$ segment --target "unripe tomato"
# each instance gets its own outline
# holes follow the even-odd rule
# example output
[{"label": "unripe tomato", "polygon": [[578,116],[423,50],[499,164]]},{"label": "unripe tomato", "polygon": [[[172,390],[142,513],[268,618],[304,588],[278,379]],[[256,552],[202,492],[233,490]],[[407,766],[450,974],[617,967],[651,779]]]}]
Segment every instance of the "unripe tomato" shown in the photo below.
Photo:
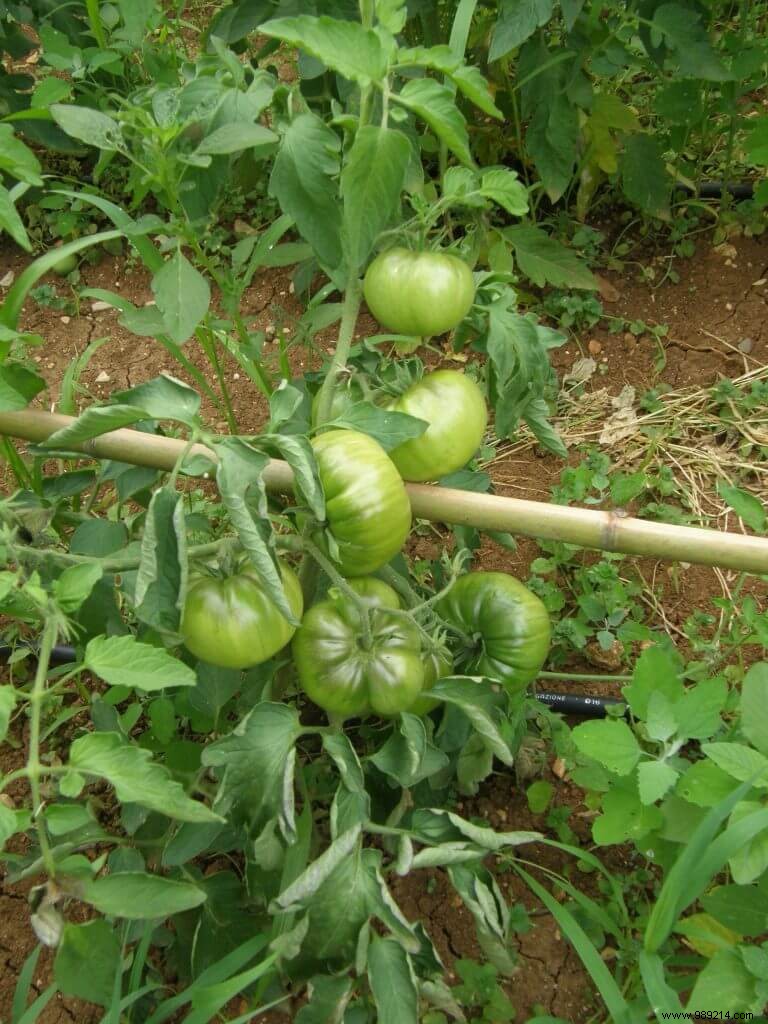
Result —
[{"label": "unripe tomato", "polygon": [[500,681],[511,695],[521,694],[540,672],[549,651],[551,631],[549,615],[543,603],[516,578],[501,572],[474,572],[461,577],[437,606],[437,613],[475,641],[475,647],[468,657],[463,671]]},{"label": "unripe tomato", "polygon": [[50,269],[59,276],[66,276],[76,269],[78,262],[77,254],[70,254],[61,257]]},{"label": "unripe tomato", "polygon": [[[244,669],[268,660],[289,642],[295,631],[264,591],[262,584],[256,574],[247,570],[224,579],[209,577],[201,578],[189,586],[180,629],[187,649],[196,657],[215,665],[236,669]],[[282,578],[289,604],[297,619],[301,617],[303,606],[302,592],[297,576],[289,567],[281,566]]]},{"label": "unripe tomato", "polygon": [[449,253],[428,251],[415,252],[404,248],[393,248],[382,253],[370,264],[364,279],[364,296],[371,313],[388,330],[398,334],[426,337],[442,334],[456,327],[464,318],[474,302],[475,286],[471,269],[459,258]]},{"label": "unripe tomato", "polygon": [[391,409],[427,421],[430,425],[423,434],[400,445],[389,454],[404,480],[411,481],[436,480],[463,467],[477,450],[483,438],[488,418],[485,400],[479,386],[463,373],[451,370],[440,370],[426,375],[390,405]]},{"label": "unripe tomato", "polygon": [[326,598],[309,609],[294,637],[292,647],[294,661],[302,688],[313,702],[330,714],[346,718],[373,713],[389,717],[410,708],[423,687],[424,675],[420,636],[415,626],[405,618],[393,615],[391,609],[400,607],[397,594],[381,580],[366,578],[348,580],[349,585],[364,601],[369,610],[372,644],[367,650],[362,647],[360,613],[350,597],[332,587]]},{"label": "unripe tomato", "polygon": [[407,709],[410,713],[422,716],[428,713],[441,704],[441,701],[430,698],[428,692],[439,679],[451,674],[453,667],[452,660],[448,651],[444,649],[437,649],[424,657],[424,682],[421,695],[417,699],[412,706]]},{"label": "unripe tomato", "polygon": [[339,549],[339,563],[345,576],[362,576],[382,568],[401,548],[411,528],[411,507],[402,479],[384,449],[370,436],[355,431],[331,430],[316,437],[312,443],[326,500],[327,523]]}]

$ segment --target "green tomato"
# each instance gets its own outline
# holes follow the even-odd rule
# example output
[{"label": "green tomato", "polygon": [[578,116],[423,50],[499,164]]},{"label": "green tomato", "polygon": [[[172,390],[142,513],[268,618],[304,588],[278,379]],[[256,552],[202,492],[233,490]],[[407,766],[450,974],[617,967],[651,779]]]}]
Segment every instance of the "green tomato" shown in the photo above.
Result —
[{"label": "green tomato", "polygon": [[383,448],[368,435],[349,430],[331,430],[316,437],[312,443],[326,500],[327,523],[339,549],[339,563],[344,575],[363,576],[382,568],[401,548],[411,528],[411,508],[402,479]]},{"label": "green tomato", "polygon": [[485,400],[479,386],[463,373],[446,369],[427,374],[390,405],[390,409],[428,421],[429,427],[423,434],[396,447],[389,455],[404,480],[418,482],[438,479],[463,467],[475,453],[481,442],[487,425],[488,416]]},{"label": "green tomato", "polygon": [[382,253],[373,260],[366,273],[364,281],[365,300],[373,316],[388,330],[398,334],[426,337],[442,334],[456,327],[466,316],[474,301],[475,285],[471,270],[463,260],[449,253],[428,251],[415,252],[404,248],[393,248]]},{"label": "green tomato", "polygon": [[361,624],[358,608],[349,597],[332,588],[325,599],[309,609],[294,637],[292,647],[294,661],[302,689],[313,702],[330,714],[344,718],[374,714],[390,716],[410,708],[421,691],[424,681],[424,670],[419,632],[407,619],[393,615],[391,610],[400,606],[397,594],[386,584],[374,578],[349,579],[349,584],[368,606],[372,638],[370,650],[361,646]]},{"label": "green tomato", "polygon": [[422,693],[408,710],[410,713],[423,716],[431,711],[443,702],[430,698],[427,693],[435,683],[440,679],[451,674],[453,667],[453,662],[448,650],[438,648],[424,657],[424,672],[425,676]]},{"label": "green tomato", "polygon": [[59,276],[66,276],[76,269],[78,262],[78,258],[76,254],[70,254],[61,257],[57,262],[52,265],[51,270]]},{"label": "green tomato", "polygon": [[[295,631],[264,591],[256,574],[247,570],[224,579],[209,577],[199,579],[189,587],[182,618],[181,631],[187,649],[199,659],[227,668],[244,669],[268,660],[289,642]],[[297,576],[289,567],[281,566],[282,578],[289,605],[297,618],[301,617],[303,606],[302,592]]]},{"label": "green tomato", "polygon": [[470,674],[482,675],[500,681],[511,695],[521,694],[536,677],[544,664],[550,647],[551,627],[548,613],[543,603],[517,579],[502,572],[475,572],[461,577],[437,606],[438,614],[470,637],[476,646],[467,659],[463,670]]}]

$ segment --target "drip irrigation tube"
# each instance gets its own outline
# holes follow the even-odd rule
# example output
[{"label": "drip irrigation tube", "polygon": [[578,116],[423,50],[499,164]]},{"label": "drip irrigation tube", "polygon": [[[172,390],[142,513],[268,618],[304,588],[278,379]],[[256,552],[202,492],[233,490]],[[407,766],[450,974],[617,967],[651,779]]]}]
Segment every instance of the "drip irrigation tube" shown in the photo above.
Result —
[{"label": "drip irrigation tube", "polygon": [[[604,717],[606,713],[606,706],[611,704],[622,703],[614,698],[604,698],[578,694],[564,694],[552,692],[539,692],[534,695],[538,701],[552,709],[568,715],[575,715],[585,717]],[[51,663],[55,665],[69,664],[77,660],[74,647],[67,645],[58,645],[53,648],[51,655]],[[0,646],[0,661],[5,661],[11,655],[13,648],[9,646]]]},{"label": "drip irrigation tube", "polygon": [[719,198],[725,190],[734,198],[742,200],[752,198],[754,191],[754,182],[749,182],[725,184],[721,181],[701,182],[697,187],[693,187],[676,184],[675,189],[704,199]]}]

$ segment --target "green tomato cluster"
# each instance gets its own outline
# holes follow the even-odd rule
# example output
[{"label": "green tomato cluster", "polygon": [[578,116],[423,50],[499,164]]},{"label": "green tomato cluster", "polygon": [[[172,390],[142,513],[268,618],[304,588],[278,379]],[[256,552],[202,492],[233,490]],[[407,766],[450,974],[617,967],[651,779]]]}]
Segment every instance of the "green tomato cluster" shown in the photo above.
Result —
[{"label": "green tomato cluster", "polygon": [[[487,425],[487,407],[478,385],[463,373],[443,369],[426,375],[388,406],[428,422],[427,430],[388,453],[368,434],[333,428],[313,438],[312,445],[326,501],[327,554],[336,564],[349,590],[333,588],[303,614],[301,587],[292,570],[282,567],[286,597],[300,625],[296,630],[272,603],[255,574],[247,570],[225,580],[199,579],[189,589],[181,629],[187,648],[200,659],[238,670],[264,662],[292,642],[292,657],[301,688],[313,702],[337,719],[367,715],[426,714],[439,703],[428,695],[435,681],[454,671],[454,656],[445,648],[429,642],[412,617],[405,613],[395,590],[371,574],[385,566],[401,549],[411,529],[411,508],[404,481],[434,481],[464,466],[480,445]],[[434,609],[446,628],[460,637],[454,646],[458,672],[497,679],[512,694],[522,693],[542,668],[550,645],[550,621],[543,603],[512,576],[496,572],[474,572],[460,578]],[[434,323],[414,320],[390,326],[405,333],[437,333]],[[336,417],[361,396],[351,387],[332,409]],[[455,257],[445,257],[453,271],[462,279]],[[471,304],[471,295],[465,290],[460,306]],[[361,620],[361,606],[366,608],[367,630]],[[399,251],[384,254],[392,262]]]}]

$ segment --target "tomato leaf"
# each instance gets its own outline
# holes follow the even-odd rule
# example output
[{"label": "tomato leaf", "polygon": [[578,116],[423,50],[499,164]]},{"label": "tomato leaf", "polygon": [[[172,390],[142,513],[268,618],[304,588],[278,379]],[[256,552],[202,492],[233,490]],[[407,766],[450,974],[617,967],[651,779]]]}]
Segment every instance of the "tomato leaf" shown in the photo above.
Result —
[{"label": "tomato leaf", "polygon": [[383,409],[369,402],[358,402],[351,405],[326,426],[340,427],[365,433],[374,438],[386,451],[390,451],[407,441],[424,433],[428,426],[427,422],[407,414]]},{"label": "tomato leaf", "polygon": [[210,288],[207,280],[187,259],[179,249],[155,274],[152,280],[152,289],[159,310],[162,315],[166,333],[175,342],[180,344],[186,341],[192,334],[209,309],[210,301]]},{"label": "tomato leaf", "polygon": [[452,90],[429,78],[410,79],[400,92],[392,95],[392,100],[410,110],[428,125],[433,132],[438,136],[463,164],[472,166],[472,158],[470,153],[465,120],[455,103]]},{"label": "tomato leaf", "polygon": [[[287,621],[294,625],[299,625],[286,596],[274,548],[274,538],[268,517],[267,499],[262,474],[268,460],[266,456],[238,437],[221,438],[215,447],[219,459],[216,474],[219,490],[230,520],[260,579],[265,591]],[[258,518],[254,517],[248,498],[255,501]]]},{"label": "tomato leaf", "polygon": [[102,434],[137,422],[148,418],[146,413],[134,405],[124,405],[117,404],[106,406],[90,406],[70,424],[52,433],[43,443],[46,448],[68,449],[68,447],[79,446],[85,442]]},{"label": "tomato leaf", "polygon": [[326,519],[325,500],[316,462],[310,443],[305,437],[287,434],[264,434],[259,439],[259,444],[275,448],[283,459],[288,462],[293,470],[296,492],[306,503],[317,520],[321,522]]},{"label": "tomato leaf", "polygon": [[499,725],[503,716],[498,706],[497,694],[490,682],[474,677],[447,677],[438,680],[429,691],[429,696],[455,706],[469,719],[474,729],[482,735],[498,759],[509,766],[513,763],[513,755],[499,729]]},{"label": "tomato leaf", "polygon": [[136,580],[134,597],[136,614],[141,621],[159,630],[174,633],[178,631],[187,588],[187,562],[185,504],[182,495],[167,488],[159,488],[153,495],[147,510],[141,544],[141,557]]},{"label": "tomato leaf", "polygon": [[484,172],[481,179],[480,194],[496,203],[513,216],[524,216],[528,211],[529,206],[527,190],[514,171],[503,168],[494,168]]},{"label": "tomato leaf", "polygon": [[98,636],[89,641],[85,651],[84,668],[93,672],[112,686],[123,686],[147,692],[178,686],[194,686],[196,681],[195,673],[186,665],[163,649],[138,641],[131,633],[123,636]]},{"label": "tomato leaf", "polygon": [[287,841],[291,842],[295,835],[293,780],[295,757],[295,743],[301,731],[298,715],[293,705],[263,702],[256,705],[229,735],[205,748],[202,758],[203,765],[220,769],[220,787],[214,806],[216,811],[238,820],[246,820],[252,830],[257,831],[271,818],[277,816],[281,830]]},{"label": "tomato leaf", "polygon": [[78,894],[81,899],[89,903],[104,914],[132,920],[162,919],[198,906],[206,900],[205,891],[189,882],[178,881],[142,872],[121,872],[79,883]]},{"label": "tomato leaf", "polygon": [[525,136],[525,145],[535,164],[549,198],[554,202],[562,197],[569,185],[578,156],[579,136],[578,112],[564,93],[558,93],[550,97],[549,102],[537,104]]},{"label": "tomato leaf", "polygon": [[191,426],[196,422],[201,402],[200,397],[194,389],[166,372],[133,388],[114,393],[111,399],[124,405],[134,406],[139,409],[149,418],[161,420],[166,419],[176,420]]},{"label": "tomato leaf", "polygon": [[278,136],[267,128],[259,124],[244,124],[237,122],[231,122],[221,126],[203,139],[195,151],[199,155],[215,155],[236,153],[255,147],[262,147],[278,143]]},{"label": "tomato leaf", "polygon": [[78,609],[89,596],[97,582],[101,579],[103,572],[101,567],[97,562],[68,566],[54,582],[53,588],[55,599],[60,608],[66,612],[70,613]]},{"label": "tomato leaf", "polygon": [[501,0],[498,16],[493,31],[488,56],[490,61],[498,60],[523,43],[540,27],[546,23],[552,15],[555,5],[554,0]]},{"label": "tomato leaf", "polygon": [[367,974],[377,1011],[378,1024],[402,1024],[406,1021],[416,1020],[418,1016],[418,993],[414,971],[409,956],[398,942],[390,938],[383,938],[374,934],[371,938],[368,954],[368,965]]},{"label": "tomato leaf", "polygon": [[751,666],[742,683],[741,704],[741,727],[744,734],[757,750],[768,757],[768,664],[762,662]]},{"label": "tomato leaf", "polygon": [[278,201],[282,210],[293,219],[300,234],[312,247],[321,263],[334,271],[336,277],[342,276],[341,216],[336,179],[339,172],[340,143],[337,134],[313,113],[303,113],[294,119],[284,133],[271,173],[269,191]]},{"label": "tomato leaf", "polygon": [[151,761],[151,751],[124,742],[119,734],[112,732],[96,732],[80,737],[71,744],[68,766],[70,774],[95,776],[104,779],[113,786],[119,800],[125,803],[136,803],[179,821],[206,823],[221,822],[221,818],[202,803],[188,797],[180,783],[173,778],[165,767]]},{"label": "tomato leaf", "polygon": [[669,200],[671,184],[660,145],[656,139],[647,134],[636,134],[626,138],[619,163],[622,187],[627,198],[645,212],[665,220],[669,218]]},{"label": "tomato leaf", "polygon": [[380,38],[374,31],[365,28],[358,22],[336,19],[325,16],[300,15],[300,16],[273,19],[261,25],[259,31],[266,36],[278,38],[313,56],[346,78],[366,86],[385,77],[387,65],[387,57]]},{"label": "tomato leaf", "polygon": [[54,964],[54,976],[61,993],[107,1007],[111,1004],[116,974],[121,968],[121,944],[114,928],[105,919],[98,919],[82,924],[66,923]]},{"label": "tomato leaf", "polygon": [[577,254],[536,226],[528,225],[520,225],[507,228],[504,235],[512,245],[521,270],[539,287],[549,284],[559,287],[583,289],[597,289],[597,283],[592,273]]},{"label": "tomato leaf", "polygon": [[406,173],[411,156],[411,144],[406,135],[398,130],[368,125],[359,130],[347,157],[341,177],[341,192],[343,203],[343,220],[342,235],[348,266],[358,268],[366,262],[380,233],[389,226],[398,210]]},{"label": "tomato leaf", "polygon": [[486,79],[478,67],[463,65],[452,71],[448,72],[451,80],[462,94],[481,110],[490,116],[501,119],[504,115],[494,102]]},{"label": "tomato leaf", "polygon": [[382,772],[392,778],[403,787],[411,787],[443,770],[449,763],[448,757],[429,741],[423,721],[418,716],[402,713],[397,728],[390,736],[381,748],[368,759]]},{"label": "tomato leaf", "polygon": [[16,208],[11,194],[6,187],[0,184],[0,231],[4,230],[11,236],[16,243],[28,251],[32,249],[24,224]]}]

